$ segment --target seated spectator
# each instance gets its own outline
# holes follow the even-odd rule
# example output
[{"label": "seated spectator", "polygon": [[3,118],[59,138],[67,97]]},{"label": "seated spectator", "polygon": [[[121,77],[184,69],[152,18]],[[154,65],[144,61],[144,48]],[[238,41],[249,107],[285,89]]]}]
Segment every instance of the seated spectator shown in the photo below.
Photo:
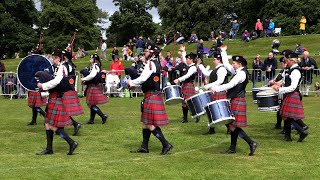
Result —
[{"label": "seated spectator", "polygon": [[250,41],[250,33],[246,30],[245,30],[242,35],[242,40],[248,42]]},{"label": "seated spectator", "polygon": [[257,32],[255,31],[253,31],[251,37],[252,40],[254,40],[258,38],[259,37]]},{"label": "seated spectator", "polygon": [[302,55],[304,51],[300,44],[296,44],[295,53],[299,55]]},{"label": "seated spectator", "polygon": [[18,78],[14,77],[13,72],[11,72],[7,75],[9,76],[5,78],[3,82],[3,93],[6,94],[11,94],[15,89],[16,91],[17,80],[17,79]]},{"label": "seated spectator", "polygon": [[195,32],[193,31],[191,34],[190,38],[188,42],[189,44],[192,43],[197,43],[199,40]]},{"label": "seated spectator", "polygon": [[208,39],[208,41],[216,41],[216,33],[213,31],[211,31],[210,36]]},{"label": "seated spectator", "polygon": [[184,42],[184,38],[185,39],[183,35],[179,32],[177,32],[176,39],[177,37],[176,42],[176,43],[181,44],[185,43]]},{"label": "seated spectator", "polygon": [[[106,85],[105,85],[107,89],[107,93],[108,97],[109,95],[113,96],[116,96],[120,95],[117,93],[120,92],[122,88],[121,88],[119,76],[116,73],[114,69],[112,69],[111,72],[109,72],[106,78]],[[118,92],[114,95],[112,93],[116,92]]]},{"label": "seated spectator", "polygon": [[227,35],[226,32],[222,31],[219,31],[219,35],[221,39],[221,41],[224,41],[225,40]]}]

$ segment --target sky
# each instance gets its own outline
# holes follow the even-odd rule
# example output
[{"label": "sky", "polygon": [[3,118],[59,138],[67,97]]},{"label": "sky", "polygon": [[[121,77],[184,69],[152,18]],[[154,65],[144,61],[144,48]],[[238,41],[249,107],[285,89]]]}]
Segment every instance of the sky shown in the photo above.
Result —
[{"label": "sky", "polygon": [[[109,13],[110,16],[116,11],[118,10],[118,6],[117,8],[113,3],[112,0],[97,0],[97,6],[101,9]],[[153,17],[153,21],[156,23],[160,23],[160,18],[158,14],[158,12],[156,8],[154,8],[148,11]],[[39,11],[40,7],[40,2],[39,0],[35,0],[36,7]],[[106,27],[110,26],[110,22],[108,21],[104,26],[104,28],[108,28]]]}]

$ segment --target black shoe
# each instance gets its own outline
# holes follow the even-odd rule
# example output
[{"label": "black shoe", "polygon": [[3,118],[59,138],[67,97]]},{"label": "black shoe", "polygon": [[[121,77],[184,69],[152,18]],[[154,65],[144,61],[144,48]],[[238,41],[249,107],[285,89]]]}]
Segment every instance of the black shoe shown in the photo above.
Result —
[{"label": "black shoe", "polygon": [[303,95],[304,97],[308,97],[308,95]]},{"label": "black shoe", "polygon": [[94,121],[93,120],[89,120],[86,124],[94,124]]},{"label": "black shoe", "polygon": [[283,130],[279,133],[282,134],[286,134],[286,132],[287,131]]},{"label": "black shoe", "polygon": [[303,130],[305,131],[309,129],[310,128],[306,125],[307,126],[303,126]]},{"label": "black shoe", "polygon": [[173,149],[173,145],[172,144],[168,144],[165,148],[164,146],[161,153],[159,154],[164,155],[168,154],[169,151]]},{"label": "black shoe", "polygon": [[183,118],[181,122],[183,123],[187,123],[189,121],[185,118]]},{"label": "black shoe", "polygon": [[76,127],[75,126],[73,136],[76,136],[77,135],[79,131],[82,126],[79,122]]},{"label": "black shoe", "polygon": [[301,142],[309,135],[306,133],[302,133],[304,134],[300,134],[300,137],[297,142]]},{"label": "black shoe", "polygon": [[52,150],[48,150],[46,149],[40,152],[36,153],[36,155],[42,155],[53,154],[53,151]]},{"label": "black shoe", "polygon": [[233,154],[237,152],[234,150],[229,149],[224,152],[226,154]]},{"label": "black shoe", "polygon": [[77,148],[78,144],[77,142],[74,142],[70,147],[69,151],[67,155],[72,155],[75,149]]},{"label": "black shoe", "polygon": [[275,125],[274,129],[281,129],[281,126]]},{"label": "black shoe", "polygon": [[291,137],[285,137],[283,140],[283,141],[290,142],[292,141]]},{"label": "black shoe", "polygon": [[216,133],[215,130],[216,129],[210,128],[209,129],[206,133],[202,134],[204,135],[215,134]]},{"label": "black shoe", "polygon": [[249,156],[255,155],[254,154],[254,153],[257,147],[257,143],[255,142],[254,142],[250,144],[250,151]]},{"label": "black shoe", "polygon": [[136,150],[132,150],[129,152],[134,153],[149,153],[149,150],[145,148],[141,147],[140,148]]},{"label": "black shoe", "polygon": [[27,124],[28,125],[36,125],[37,123],[33,121],[32,121]]},{"label": "black shoe", "polygon": [[108,115],[104,115],[104,117],[102,119],[102,124],[105,124],[108,118]]},{"label": "black shoe", "polygon": [[196,121],[194,122],[198,123],[200,121],[200,117],[196,117]]}]

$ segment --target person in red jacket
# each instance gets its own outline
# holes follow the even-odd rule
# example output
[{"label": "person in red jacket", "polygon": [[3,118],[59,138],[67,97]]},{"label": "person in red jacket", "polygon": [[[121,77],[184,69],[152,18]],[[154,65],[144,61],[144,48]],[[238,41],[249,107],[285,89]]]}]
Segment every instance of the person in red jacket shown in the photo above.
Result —
[{"label": "person in red jacket", "polygon": [[119,57],[115,57],[115,58],[114,62],[110,65],[110,70],[115,70],[117,75],[119,76],[120,79],[120,77],[122,72],[119,70],[124,70],[124,66],[122,62],[121,63],[122,58],[119,59]]},{"label": "person in red jacket", "polygon": [[257,19],[257,21],[255,25],[255,31],[257,32],[258,38],[260,38],[260,34],[262,30],[263,32],[263,25],[260,20],[261,19]]}]

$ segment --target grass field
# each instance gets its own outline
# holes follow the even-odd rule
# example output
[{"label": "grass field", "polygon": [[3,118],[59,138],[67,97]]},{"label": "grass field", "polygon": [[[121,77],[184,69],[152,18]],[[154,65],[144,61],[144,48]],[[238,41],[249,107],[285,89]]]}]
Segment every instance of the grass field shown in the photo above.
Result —
[{"label": "grass field", "polygon": [[[74,156],[67,156],[68,146],[66,142],[57,136],[54,137],[54,154],[46,156],[36,156],[35,153],[44,149],[46,144],[46,140],[42,117],[38,117],[38,126],[25,126],[31,119],[31,110],[27,105],[27,99],[10,100],[0,97],[0,114],[1,118],[0,125],[0,179],[319,179],[320,173],[319,128],[319,97],[310,96],[303,99],[305,111],[305,121],[310,128],[308,137],[301,143],[296,142],[298,135],[293,131],[293,142],[283,142],[278,130],[273,129],[276,119],[276,114],[271,112],[259,112],[256,105],[252,103],[251,93],[247,93],[247,103],[248,127],[246,131],[259,145],[254,156],[248,157],[249,147],[242,139],[238,139],[237,153],[230,155],[222,154],[229,146],[230,137],[226,133],[226,129],[223,125],[217,129],[217,134],[207,136],[201,135],[207,131],[207,121],[204,115],[198,124],[189,118],[190,122],[185,124],[180,123],[182,116],[181,105],[166,106],[170,121],[170,126],[162,128],[167,139],[175,146],[168,156],[159,155],[162,147],[160,143],[155,137],[151,136],[149,146],[150,154],[131,154],[129,151],[140,146],[141,142],[140,104],[141,98],[110,98],[108,104],[100,106],[103,112],[108,114],[109,118],[106,124],[101,125],[101,119],[97,117],[94,125],[84,125],[78,136],[73,137],[79,144]],[[242,54],[251,59],[258,53],[266,56],[271,44],[271,39],[263,39],[247,43],[241,42],[228,42],[228,54]],[[280,37],[282,43],[280,49],[294,48],[295,43],[299,42],[310,50],[312,55],[317,52],[319,35],[307,35],[309,36],[286,37]],[[85,105],[85,98],[80,98],[86,114],[76,117],[77,121],[84,123],[89,119],[89,110]],[[14,70],[19,60],[5,60],[6,67],[10,70]],[[87,65],[87,59],[76,60],[77,65],[81,68]],[[192,50],[196,45],[189,45],[187,51]],[[72,134],[74,128],[70,127],[66,131]],[[206,62],[211,64],[209,58]]]}]

